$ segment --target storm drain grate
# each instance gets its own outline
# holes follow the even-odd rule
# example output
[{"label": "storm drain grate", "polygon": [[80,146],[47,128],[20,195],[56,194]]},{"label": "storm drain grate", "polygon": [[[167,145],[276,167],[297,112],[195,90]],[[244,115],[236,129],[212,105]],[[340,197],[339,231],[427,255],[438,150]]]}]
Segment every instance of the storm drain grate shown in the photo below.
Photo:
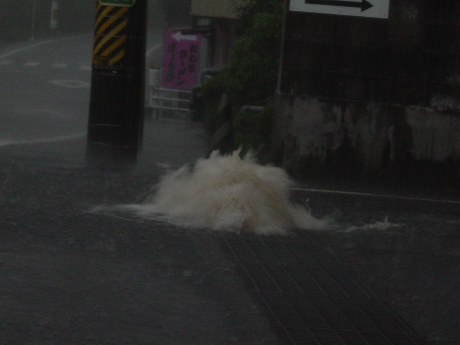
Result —
[{"label": "storm drain grate", "polygon": [[425,344],[409,326],[373,293],[363,287],[353,276],[351,271],[329,252],[309,232],[303,232],[293,236],[260,236],[249,234],[238,234],[230,233],[217,235],[222,247],[231,261],[235,263],[251,294],[270,319],[272,330],[277,334],[284,344],[339,345],[418,345]]}]

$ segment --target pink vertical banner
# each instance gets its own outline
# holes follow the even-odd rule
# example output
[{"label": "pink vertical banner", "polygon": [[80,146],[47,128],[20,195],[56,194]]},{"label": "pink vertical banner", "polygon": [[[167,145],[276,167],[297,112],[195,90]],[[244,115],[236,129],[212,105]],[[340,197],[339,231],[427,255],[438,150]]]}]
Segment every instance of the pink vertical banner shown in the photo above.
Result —
[{"label": "pink vertical banner", "polygon": [[169,89],[190,90],[198,83],[200,60],[200,51],[202,38],[200,34],[188,35],[182,34],[181,30],[176,30],[168,29],[165,36],[163,62],[161,87]]}]

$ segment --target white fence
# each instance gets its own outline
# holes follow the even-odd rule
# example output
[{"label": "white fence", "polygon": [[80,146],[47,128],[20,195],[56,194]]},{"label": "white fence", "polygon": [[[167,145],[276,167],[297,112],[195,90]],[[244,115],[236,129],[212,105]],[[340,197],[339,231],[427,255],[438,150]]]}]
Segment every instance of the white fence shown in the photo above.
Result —
[{"label": "white fence", "polygon": [[148,107],[152,109],[152,115],[155,120],[166,119],[180,121],[189,121],[191,117],[190,105],[192,93],[191,91],[182,90],[166,89],[160,87],[160,81],[161,75],[160,70],[150,69],[148,79]]}]

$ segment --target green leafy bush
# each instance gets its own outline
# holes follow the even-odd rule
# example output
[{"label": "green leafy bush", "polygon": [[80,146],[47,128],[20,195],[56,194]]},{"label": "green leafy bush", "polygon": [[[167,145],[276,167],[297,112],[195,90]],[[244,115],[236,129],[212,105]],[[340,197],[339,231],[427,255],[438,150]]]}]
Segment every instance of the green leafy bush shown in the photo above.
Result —
[{"label": "green leafy bush", "polygon": [[260,112],[243,111],[236,114],[233,118],[232,125],[233,125],[235,146],[243,148],[243,153],[252,149],[261,161],[266,161],[269,157],[269,152],[273,111],[273,106],[267,106]]},{"label": "green leafy bush", "polygon": [[[238,8],[240,37],[234,44],[231,51],[230,62],[221,73],[204,84],[202,92],[205,101],[208,126],[211,136],[216,127],[216,123],[222,123],[222,116],[229,116],[232,127],[234,146],[239,147],[250,148],[261,152],[268,150],[270,138],[271,120],[273,113],[273,107],[267,107],[262,113],[246,112],[239,112],[243,105],[267,105],[275,92],[280,50],[283,1],[249,0],[244,5]],[[229,109],[225,115],[219,107],[222,94],[227,95],[229,102]]]},{"label": "green leafy bush", "polygon": [[231,56],[231,61],[224,72],[227,91],[235,102],[244,103],[258,101],[266,98],[272,95],[275,89],[277,78],[277,70],[279,58],[280,37],[281,29],[281,19],[277,14],[263,13],[259,13],[255,15],[253,25],[240,39],[236,41],[232,49]]}]

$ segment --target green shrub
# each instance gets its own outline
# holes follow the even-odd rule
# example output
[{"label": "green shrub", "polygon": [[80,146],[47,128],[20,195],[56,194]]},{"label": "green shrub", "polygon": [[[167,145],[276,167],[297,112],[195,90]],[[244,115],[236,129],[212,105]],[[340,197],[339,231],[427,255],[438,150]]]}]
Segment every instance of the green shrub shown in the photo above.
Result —
[{"label": "green shrub", "polygon": [[222,119],[219,119],[219,108],[221,101],[222,96],[225,92],[224,79],[221,74],[208,80],[202,85],[201,90],[201,95],[204,101],[204,117],[206,124],[206,129],[211,136],[217,128]]},{"label": "green shrub", "polygon": [[[245,112],[240,114],[240,109],[245,105],[266,105],[273,96],[276,87],[280,48],[282,20],[282,0],[271,1],[261,0],[248,0],[238,11],[240,17],[239,28],[241,36],[234,44],[231,50],[230,62],[219,75],[206,82],[203,86],[202,93],[206,109],[207,127],[211,136],[223,121],[223,117],[230,117],[233,135],[234,146],[256,150],[267,151],[269,146],[270,138],[271,121],[273,114],[273,107],[267,107],[262,113]],[[219,107],[224,93],[228,98],[229,105],[223,113]]]},{"label": "green shrub", "polygon": [[248,103],[265,99],[273,94],[276,86],[279,55],[281,24],[280,18],[276,14],[260,13],[254,17],[254,24],[241,39],[237,40],[234,45],[231,52],[231,61],[224,72],[226,75],[226,88],[232,99],[242,105]]},{"label": "green shrub", "polygon": [[232,122],[234,133],[234,138],[235,146],[242,148],[243,152],[252,151],[257,155],[260,160],[264,161],[268,159],[271,136],[271,132],[273,113],[273,106],[267,106],[260,112],[245,111],[237,113],[233,118]]}]

